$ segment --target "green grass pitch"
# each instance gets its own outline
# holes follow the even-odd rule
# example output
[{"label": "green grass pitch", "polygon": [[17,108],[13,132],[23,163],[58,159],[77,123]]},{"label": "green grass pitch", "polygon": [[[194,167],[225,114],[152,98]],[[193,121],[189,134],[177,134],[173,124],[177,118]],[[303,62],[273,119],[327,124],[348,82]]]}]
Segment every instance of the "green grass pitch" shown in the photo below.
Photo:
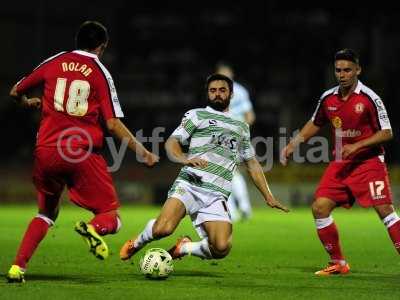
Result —
[{"label": "green grass pitch", "polygon": [[[160,281],[148,280],[139,273],[137,265],[143,250],[128,263],[120,261],[118,257],[119,248],[125,240],[142,229],[146,221],[157,214],[158,208],[125,206],[121,211],[124,226],[117,235],[105,237],[112,253],[107,261],[99,261],[91,255],[83,241],[73,230],[74,221],[90,219],[90,212],[64,204],[56,225],[49,233],[30,262],[25,284],[7,284],[4,277],[9,267],[27,224],[36,211],[35,206],[9,206],[1,205],[0,210],[0,271],[3,277],[0,281],[0,299],[201,299],[379,299],[400,299],[400,262],[384,226],[372,210],[355,209],[351,210],[338,209],[334,215],[341,236],[343,249],[352,268],[351,274],[345,276],[321,278],[314,276],[313,272],[327,263],[328,258],[318,240],[309,209],[295,209],[289,215],[267,208],[258,208],[251,222],[234,224],[233,249],[228,257],[222,260],[204,261],[194,257],[188,257],[174,263],[175,271],[167,280]],[[149,247],[169,248],[180,234],[188,233],[197,238],[187,218],[173,236],[152,243]]]}]

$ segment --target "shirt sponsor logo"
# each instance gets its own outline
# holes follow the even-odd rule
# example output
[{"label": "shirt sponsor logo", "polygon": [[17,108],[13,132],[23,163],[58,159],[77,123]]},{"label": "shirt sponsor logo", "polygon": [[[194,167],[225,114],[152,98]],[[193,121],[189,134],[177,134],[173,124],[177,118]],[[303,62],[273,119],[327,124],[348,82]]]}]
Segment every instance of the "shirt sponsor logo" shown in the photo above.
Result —
[{"label": "shirt sponsor logo", "polygon": [[332,124],[334,128],[341,128],[342,126],[342,121],[340,117],[336,116],[335,117],[331,119]]},{"label": "shirt sponsor logo", "polygon": [[379,111],[383,111],[385,110],[382,100],[378,98],[379,99],[375,99],[374,101],[377,107],[378,112]]},{"label": "shirt sponsor logo", "polygon": [[388,116],[385,114],[381,114],[379,115],[379,119],[381,119],[383,121],[387,121],[388,120]]},{"label": "shirt sponsor logo", "polygon": [[107,79],[111,93],[114,94],[116,93],[116,89],[113,81],[111,77],[107,77]]},{"label": "shirt sponsor logo", "polygon": [[338,108],[337,107],[329,106],[327,107],[328,111],[336,111]]},{"label": "shirt sponsor logo", "polygon": [[362,132],[360,130],[352,129],[348,129],[343,131],[337,132],[337,136],[339,137],[348,138],[352,138],[361,136]]},{"label": "shirt sponsor logo", "polygon": [[364,110],[365,107],[363,103],[357,103],[354,108],[354,109],[357,114],[361,114]]}]

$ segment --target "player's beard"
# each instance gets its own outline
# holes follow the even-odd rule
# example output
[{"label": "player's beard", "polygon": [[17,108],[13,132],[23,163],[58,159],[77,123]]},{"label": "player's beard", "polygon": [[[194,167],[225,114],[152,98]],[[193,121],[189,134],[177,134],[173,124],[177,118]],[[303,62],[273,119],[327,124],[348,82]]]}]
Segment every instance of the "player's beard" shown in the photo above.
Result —
[{"label": "player's beard", "polygon": [[[221,112],[225,111],[227,107],[228,107],[230,103],[230,99],[222,99],[221,97],[217,96],[215,96],[217,97],[213,99],[215,100],[211,100],[209,97],[207,100],[207,105],[214,109]],[[216,101],[218,99],[221,101]]]}]

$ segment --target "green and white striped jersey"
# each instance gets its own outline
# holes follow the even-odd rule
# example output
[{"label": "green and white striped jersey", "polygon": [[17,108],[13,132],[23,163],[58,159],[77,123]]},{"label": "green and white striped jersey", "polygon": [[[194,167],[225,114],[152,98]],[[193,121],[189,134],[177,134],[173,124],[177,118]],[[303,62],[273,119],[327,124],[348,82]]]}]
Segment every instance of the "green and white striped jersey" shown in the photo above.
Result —
[{"label": "green and white striped jersey", "polygon": [[197,168],[184,166],[178,176],[177,181],[184,181],[202,188],[208,193],[215,194],[215,196],[221,195],[226,198],[230,196],[232,177],[238,163],[244,160],[250,160],[256,155],[250,141],[250,133],[248,124],[233,118],[227,113],[220,112],[209,107],[204,108],[193,109],[186,112],[179,127],[173,132],[171,136],[178,139],[182,145],[189,145],[188,158],[191,159],[196,157],[207,161],[209,165],[205,168]]}]

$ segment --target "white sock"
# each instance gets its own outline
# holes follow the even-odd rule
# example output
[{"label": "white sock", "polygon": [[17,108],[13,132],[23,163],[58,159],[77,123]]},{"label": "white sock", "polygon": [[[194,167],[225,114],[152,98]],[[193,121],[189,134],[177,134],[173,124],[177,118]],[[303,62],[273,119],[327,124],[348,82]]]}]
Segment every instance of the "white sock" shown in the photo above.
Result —
[{"label": "white sock", "polygon": [[330,261],[337,264],[338,263],[342,266],[346,265],[347,261],[346,263],[346,260],[332,260]]},{"label": "white sock", "polygon": [[316,228],[318,229],[322,229],[330,225],[334,222],[333,218],[330,214],[330,216],[326,218],[315,219]]},{"label": "white sock", "polygon": [[212,255],[210,251],[208,243],[208,239],[203,239],[203,240],[196,242],[189,242],[184,244],[181,248],[181,254],[186,254],[191,255],[202,258],[203,259],[212,259]]},{"label": "white sock", "polygon": [[146,244],[152,241],[153,239],[153,226],[156,220],[157,219],[151,219],[147,224],[143,231],[141,232],[134,242],[134,247],[137,248],[141,248]]},{"label": "white sock", "polygon": [[49,226],[50,227],[54,225],[55,224],[53,220],[52,220],[46,216],[42,214],[41,215],[40,213],[35,216],[38,218],[40,218],[46,222]]},{"label": "white sock", "polygon": [[[315,219],[316,228],[318,229],[322,229],[331,225],[334,221],[333,217],[330,215],[329,217],[325,218]],[[331,260],[331,262],[336,263],[338,263],[343,266],[347,263],[345,260]]]},{"label": "white sock", "polygon": [[382,221],[387,228],[389,228],[393,225],[400,220],[400,219],[396,212],[394,212],[385,217]]}]

